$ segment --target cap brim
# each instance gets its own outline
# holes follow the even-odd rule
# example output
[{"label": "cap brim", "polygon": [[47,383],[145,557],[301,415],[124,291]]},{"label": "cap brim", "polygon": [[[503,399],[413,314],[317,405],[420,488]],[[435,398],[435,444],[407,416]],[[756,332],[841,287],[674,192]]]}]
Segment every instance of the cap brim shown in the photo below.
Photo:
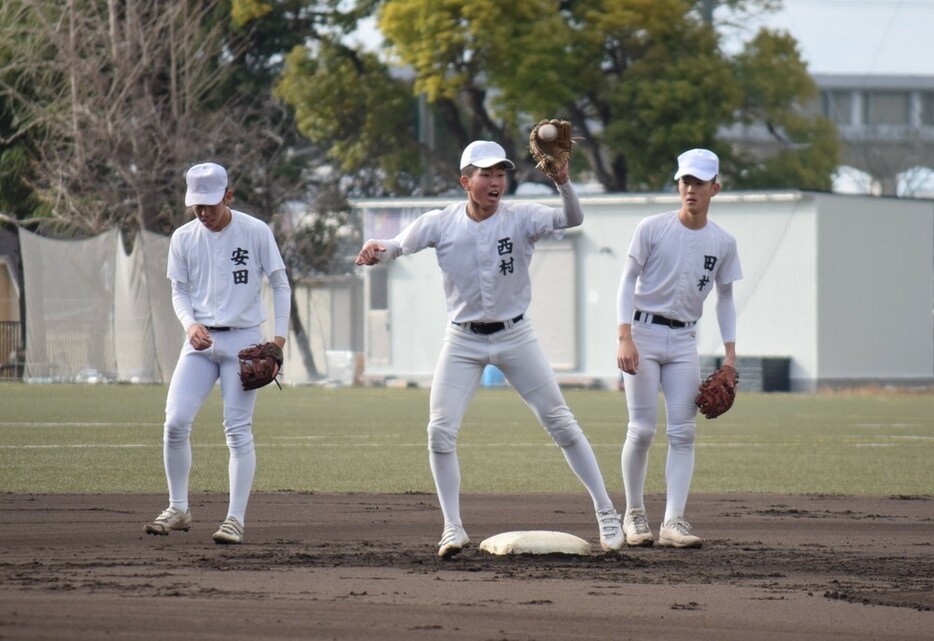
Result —
[{"label": "cap brim", "polygon": [[718,174],[692,168],[685,168],[684,170],[680,170],[674,175],[674,179],[677,180],[684,176],[692,176],[703,181],[708,181],[714,178]]},{"label": "cap brim", "polygon": [[500,164],[504,165],[510,169],[515,169],[514,163],[510,160],[502,158],[484,158],[482,159],[475,160],[468,164],[470,164],[480,168],[489,168]]},{"label": "cap brim", "polygon": [[206,193],[199,193],[187,192],[185,198],[185,206],[190,207],[200,205],[212,206],[222,202],[226,193],[226,189],[221,191]]}]

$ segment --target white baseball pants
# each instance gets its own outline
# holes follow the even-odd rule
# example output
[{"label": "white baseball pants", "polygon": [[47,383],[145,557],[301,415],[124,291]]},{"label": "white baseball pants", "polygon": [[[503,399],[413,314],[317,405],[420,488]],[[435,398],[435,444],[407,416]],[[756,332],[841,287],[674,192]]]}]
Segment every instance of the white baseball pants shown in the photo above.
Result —
[{"label": "white baseball pants", "polygon": [[190,438],[192,425],[203,403],[219,379],[223,403],[223,422],[225,438],[230,453],[229,470],[230,502],[228,516],[234,516],[243,524],[256,464],[252,430],[252,420],[256,395],[256,391],[243,391],[240,379],[239,350],[261,341],[261,327],[212,332],[213,346],[201,351],[194,350],[186,338],[170,383],[166,403],[166,419],[164,427],[164,459],[171,506],[188,509],[189,480],[192,461]]},{"label": "white baseball pants", "polygon": [[430,465],[445,523],[461,524],[459,497],[461,476],[456,451],[457,437],[464,414],[479,385],[485,365],[492,364],[498,367],[527,404],[561,450],[572,470],[588,491],[596,510],[613,507],[591,446],[565,401],[552,369],[539,345],[530,321],[524,320],[493,334],[478,335],[463,327],[451,324],[447,330],[431,387],[428,435]]},{"label": "white baseball pants", "polygon": [[668,448],[666,467],[666,482],[667,490],[665,520],[683,516],[694,468],[696,424],[695,420],[697,409],[694,403],[699,383],[699,360],[696,347],[695,328],[673,328],[634,321],[632,327],[633,340],[639,352],[639,363],[636,375],[624,374],[624,384],[629,416],[628,427],[621,458],[622,471],[628,509],[644,507],[644,488],[648,459],[648,452],[656,433],[659,407],[658,394],[661,387],[666,409]]},{"label": "white baseball pants", "polygon": [[552,369],[539,345],[530,321],[524,320],[491,335],[478,335],[463,327],[449,324],[435,371],[430,393],[429,450],[437,452],[450,452],[456,450],[457,437],[464,414],[480,383],[483,371],[487,364],[493,364],[501,370],[512,387],[519,393],[559,447],[569,446],[582,436],[582,431],[564,399]]}]

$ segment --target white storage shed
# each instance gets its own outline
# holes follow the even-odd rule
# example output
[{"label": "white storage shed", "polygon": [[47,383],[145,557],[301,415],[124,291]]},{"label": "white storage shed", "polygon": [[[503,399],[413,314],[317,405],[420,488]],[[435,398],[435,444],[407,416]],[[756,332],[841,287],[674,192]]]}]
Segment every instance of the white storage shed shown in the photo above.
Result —
[{"label": "white storage shed", "polygon": [[[737,348],[743,385],[750,389],[803,391],[865,385],[930,386],[934,379],[934,201],[798,192],[724,192],[714,198],[709,215],[736,237],[745,278],[734,285],[737,313]],[[562,239],[539,242],[533,264],[533,301],[528,314],[561,381],[594,386],[615,386],[620,376],[616,366],[616,293],[626,252],[636,224],[646,216],[678,208],[678,196],[673,194],[582,195],[586,221]],[[422,384],[431,378],[446,323],[444,297],[433,249],[385,265],[364,269],[365,369],[368,376]],[[450,203],[447,199],[358,200],[355,205],[363,215],[365,238],[390,238],[421,213]],[[715,292],[708,300],[697,332],[704,367],[710,368],[723,353],[714,308]],[[557,205],[559,199],[539,196],[532,200]]]}]

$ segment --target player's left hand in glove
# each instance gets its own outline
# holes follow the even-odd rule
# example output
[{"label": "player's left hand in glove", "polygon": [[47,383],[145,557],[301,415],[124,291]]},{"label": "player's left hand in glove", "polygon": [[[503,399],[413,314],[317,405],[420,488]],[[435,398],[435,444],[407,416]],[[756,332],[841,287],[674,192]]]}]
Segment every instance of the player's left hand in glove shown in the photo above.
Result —
[{"label": "player's left hand in glove", "polygon": [[723,365],[700,384],[698,393],[695,399],[695,403],[701,413],[705,415],[707,419],[713,419],[728,411],[734,404],[739,377],[736,369],[728,365]]},{"label": "player's left hand in glove", "polygon": [[240,351],[238,355],[240,362],[240,377],[243,389],[248,391],[257,389],[275,381],[280,390],[281,386],[276,378],[283,363],[283,351],[274,341],[251,346]]},{"label": "player's left hand in glove", "polygon": [[[536,163],[536,167],[551,178],[557,175],[571,157],[573,144],[575,140],[572,136],[572,126],[569,121],[556,119],[543,119],[531,129],[529,140],[529,151]],[[540,137],[539,130],[545,125],[552,125],[557,129],[557,133],[552,140],[544,140]]]}]

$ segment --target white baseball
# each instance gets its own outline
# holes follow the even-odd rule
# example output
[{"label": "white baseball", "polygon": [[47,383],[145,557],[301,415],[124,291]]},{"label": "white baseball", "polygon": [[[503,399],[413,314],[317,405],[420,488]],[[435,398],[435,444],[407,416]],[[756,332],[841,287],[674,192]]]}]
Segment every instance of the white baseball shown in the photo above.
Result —
[{"label": "white baseball", "polygon": [[547,142],[554,140],[557,136],[558,130],[556,126],[550,123],[546,123],[538,128],[537,136],[541,140]]}]

